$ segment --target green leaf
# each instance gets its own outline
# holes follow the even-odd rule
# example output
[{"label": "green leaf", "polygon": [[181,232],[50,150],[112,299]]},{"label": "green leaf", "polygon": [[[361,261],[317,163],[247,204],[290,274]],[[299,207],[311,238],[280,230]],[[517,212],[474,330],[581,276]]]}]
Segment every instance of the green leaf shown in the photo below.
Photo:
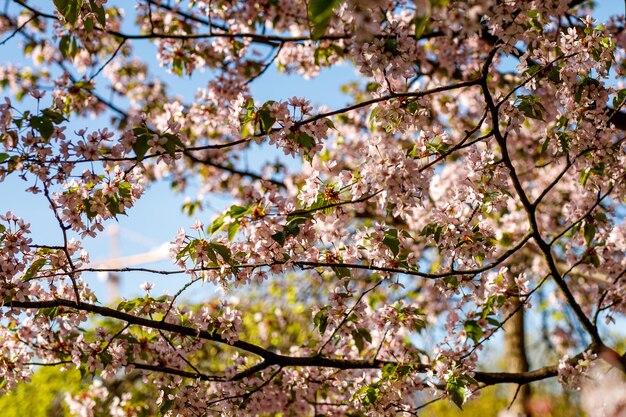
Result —
[{"label": "green leaf", "polygon": [[167,412],[168,411],[170,410],[174,403],[174,400],[166,399],[165,399],[159,408],[158,415],[160,417],[164,416]]},{"label": "green leaf", "polygon": [[377,123],[377,117],[378,107],[373,107],[370,113],[369,118],[369,125],[370,129],[372,132],[376,131]]},{"label": "green leaf", "polygon": [[132,146],[133,150],[135,153],[138,161],[142,160],[150,147],[148,143],[152,136],[145,128],[135,128],[134,132],[136,136],[136,139]]},{"label": "green leaf", "polygon": [[99,356],[101,361],[105,367],[113,361],[113,357],[110,353],[106,352],[103,352],[98,355]]},{"label": "green leaf", "polygon": [[164,145],[163,145],[169,155],[174,156],[177,149],[184,149],[185,147],[179,137],[170,133],[166,133],[160,136],[168,140]]},{"label": "green leaf", "polygon": [[415,331],[420,332],[426,327],[426,322],[422,319],[416,317],[412,319],[412,323]]},{"label": "green leaf", "polygon": [[453,403],[459,407],[462,411],[462,406],[465,402],[467,389],[466,387],[459,378],[452,376],[448,378],[446,385],[446,391]]},{"label": "green leaf", "polygon": [[292,236],[296,236],[299,234],[300,230],[300,225],[306,222],[308,218],[302,217],[295,217],[297,218],[292,218],[287,224],[284,229],[284,230],[287,234],[288,235]]},{"label": "green leaf", "polygon": [[6,227],[5,226],[0,224],[0,233],[4,233],[6,231]]},{"label": "green leaf", "polygon": [[362,335],[357,331],[352,331],[352,335],[355,345],[360,353],[362,351],[364,347],[364,340]]},{"label": "green leaf", "polygon": [[416,39],[419,39],[422,35],[430,19],[430,16],[424,15],[420,16],[416,16],[415,19],[415,35]]},{"label": "green leaf", "polygon": [[60,307],[51,307],[49,308],[44,308],[40,310],[39,309],[39,313],[48,318],[52,319],[58,316],[62,313],[62,311]]},{"label": "green leaf", "polygon": [[[88,81],[78,81],[73,84],[73,87],[76,88],[81,89],[90,90],[90,91],[94,89],[94,85],[92,84]],[[139,129],[143,129],[147,132],[148,130],[145,128],[136,128]]]},{"label": "green leaf", "polygon": [[314,322],[314,326],[319,329],[320,334],[323,335],[327,327],[328,323],[328,306],[325,306],[321,309],[315,314],[313,322]]},{"label": "green leaf", "polygon": [[538,120],[544,121],[543,116],[543,112],[545,112],[545,107],[541,103],[539,98],[534,96],[526,95],[519,95],[516,106],[518,110],[524,114],[527,117]]},{"label": "green leaf", "polygon": [[391,229],[385,232],[385,236],[383,240],[383,244],[384,244],[390,249],[394,256],[398,255],[400,247],[400,243],[398,237],[398,229]]},{"label": "green leaf", "polygon": [[578,85],[575,92],[575,101],[580,104],[582,102],[583,94],[590,87],[596,88],[600,86],[600,82],[593,78],[584,76],[581,80]]},{"label": "green leaf", "polygon": [[311,33],[312,38],[316,40],[322,37],[325,33],[326,29],[328,26],[334,10],[341,2],[341,0],[310,0],[308,7],[309,17],[310,21],[313,26]]},{"label": "green leaf", "polygon": [[69,24],[73,26],[76,22],[78,18],[78,15],[81,9],[83,4],[83,0],[53,0],[54,4],[65,19]]},{"label": "green leaf", "polygon": [[174,58],[173,61],[173,71],[176,75],[181,76],[183,75],[183,68],[184,70],[183,61],[179,58]]},{"label": "green leaf", "polygon": [[396,379],[395,375],[398,367],[398,365],[393,363],[389,363],[383,366],[381,373],[381,379],[384,380],[394,380]]},{"label": "green leaf", "polygon": [[290,133],[287,137],[305,149],[310,150],[316,143],[315,139],[307,133],[298,131],[296,132]]},{"label": "green leaf", "polygon": [[584,169],[586,170],[582,171],[580,179],[580,184],[583,186],[585,186],[591,174],[591,169]]},{"label": "green leaf", "polygon": [[590,263],[596,267],[596,268],[600,266],[600,260],[598,254],[595,252],[593,252],[590,257]]},{"label": "green leaf", "polygon": [[208,233],[211,234],[215,234],[222,230],[224,228],[226,215],[221,215],[212,222],[207,228]]},{"label": "green leaf", "polygon": [[368,387],[366,394],[366,400],[368,400],[363,402],[368,404],[365,405],[370,405],[374,404],[379,396],[380,392],[380,389],[376,386],[372,385]]},{"label": "green leaf", "polygon": [[191,240],[188,244],[179,251],[176,257],[176,260],[180,260],[181,259],[190,252],[191,248],[194,247],[196,241],[195,240]]},{"label": "green leaf", "polygon": [[93,31],[94,25],[94,20],[92,16],[93,15],[90,15],[84,19],[84,27],[86,32],[89,33]]},{"label": "green leaf", "polygon": [[622,89],[618,90],[616,95],[613,100],[613,108],[616,109],[623,104],[625,99],[626,99],[626,89]]},{"label": "green leaf", "polygon": [[186,214],[191,217],[201,206],[201,205],[200,201],[188,201],[190,202],[185,202],[182,206],[182,212]]},{"label": "green leaf", "polygon": [[240,224],[236,222],[232,222],[234,223],[230,223],[227,229],[228,233],[228,237],[229,241],[233,241],[233,240],[237,234],[240,228]]},{"label": "green leaf", "polygon": [[6,153],[0,153],[0,163],[1,163],[5,161],[10,158],[10,155]]},{"label": "green leaf", "polygon": [[333,266],[331,268],[336,275],[339,279],[346,277],[350,277],[351,276],[350,269],[343,267]]},{"label": "green leaf", "polygon": [[250,212],[250,206],[246,207],[236,205],[232,205],[227,213],[233,218],[238,218]]},{"label": "green leaf", "polygon": [[372,343],[372,339],[371,335],[366,329],[362,328],[358,328],[357,330],[352,332],[353,340],[354,338],[355,345],[359,351],[360,352],[363,350],[365,341],[368,343]]},{"label": "green leaf", "polygon": [[252,98],[248,98],[244,104],[242,111],[239,115],[239,117],[241,132],[243,138],[247,137],[254,134],[254,127],[252,124],[255,118],[255,110],[254,101]]},{"label": "green leaf", "polygon": [[413,365],[409,364],[405,365],[402,365],[397,367],[397,373],[401,375],[399,376],[405,376],[409,374],[413,369]]},{"label": "green leaf", "polygon": [[106,198],[106,206],[108,210],[113,216],[116,219],[118,214],[126,214],[125,211],[124,207],[121,203],[121,202],[120,198],[116,195],[112,196],[110,196]]},{"label": "green leaf", "polygon": [[543,66],[538,64],[534,64],[524,71],[523,75],[528,76],[533,76],[539,72],[543,67]]},{"label": "green leaf", "polygon": [[328,118],[323,118],[325,119],[322,119],[324,123],[327,127],[331,129],[336,130],[336,128],[332,120]]},{"label": "green leaf", "polygon": [[30,123],[31,127],[39,131],[42,137],[47,140],[49,139],[54,131],[54,127],[52,122],[49,118],[40,116],[32,116]]},{"label": "green leaf", "polygon": [[509,247],[513,242],[513,237],[512,233],[506,232],[502,234],[502,238],[500,240],[500,244],[505,248]]},{"label": "green leaf", "polygon": [[488,323],[495,327],[497,327],[501,326],[501,323],[496,319],[492,317],[487,317],[487,319],[486,319]]},{"label": "green leaf", "polygon": [[289,214],[286,219],[289,221],[293,220],[293,219],[301,217],[302,218],[311,218],[313,214],[310,211],[306,210],[295,210]]},{"label": "green leaf", "polygon": [[47,261],[45,258],[39,258],[31,264],[31,265],[27,270],[24,275],[22,279],[24,281],[28,281],[35,278],[35,276],[40,269],[45,265],[46,265]]},{"label": "green leaf", "polygon": [[444,226],[436,223],[430,223],[424,227],[420,233],[420,235],[425,236],[432,236],[436,243],[438,243],[441,237],[441,235],[444,229]]},{"label": "green leaf", "polygon": [[49,119],[55,124],[59,124],[66,120],[66,119],[62,114],[51,109],[47,108],[47,109],[42,110],[43,115],[47,117]]},{"label": "green leaf", "polygon": [[281,247],[284,246],[286,235],[285,233],[281,231],[282,232],[278,232],[271,235],[271,238],[278,243]]},{"label": "green leaf", "polygon": [[542,156],[546,155],[547,150],[550,143],[550,137],[546,137],[546,138],[543,143],[540,151],[540,155]]},{"label": "green leaf", "polygon": [[59,49],[63,57],[66,58],[71,55],[71,45],[72,37],[68,35],[63,35],[60,40],[59,43]]},{"label": "green leaf", "polygon": [[261,129],[264,133],[268,133],[270,131],[276,120],[271,114],[270,110],[267,108],[261,108],[257,113],[257,117],[259,121]]},{"label": "green leaf", "polygon": [[414,17],[415,27],[415,35],[416,39],[420,39],[425,30],[430,19],[432,14],[432,6],[438,2],[431,0],[424,3],[424,9],[416,10],[415,19]]},{"label": "green leaf", "polygon": [[592,223],[586,222],[584,226],[584,236],[587,246],[591,245],[596,233],[596,229],[594,224]]},{"label": "green leaf", "polygon": [[224,261],[229,262],[230,262],[231,258],[231,253],[230,249],[226,246],[222,244],[214,242],[209,242],[209,246],[222,257]]},{"label": "green leaf", "polygon": [[468,337],[476,343],[477,343],[481,340],[483,336],[483,332],[481,327],[477,323],[475,320],[469,320],[464,323],[464,328]]},{"label": "green leaf", "polygon": [[103,6],[98,5],[96,1],[94,0],[89,0],[91,9],[94,13],[99,24],[104,28],[106,25],[106,13],[103,7]]},{"label": "green leaf", "polygon": [[85,208],[85,213],[87,216],[89,220],[91,220],[96,217],[96,213],[91,210],[91,203],[89,199],[84,199],[83,202],[83,204]]},{"label": "green leaf", "polygon": [[217,258],[216,253],[211,247],[205,247],[207,255],[214,265],[218,265],[219,263]]},{"label": "green leaf", "polygon": [[121,181],[118,186],[119,192],[120,197],[125,198],[127,198],[131,196],[132,192],[132,187],[130,183],[126,181]]}]

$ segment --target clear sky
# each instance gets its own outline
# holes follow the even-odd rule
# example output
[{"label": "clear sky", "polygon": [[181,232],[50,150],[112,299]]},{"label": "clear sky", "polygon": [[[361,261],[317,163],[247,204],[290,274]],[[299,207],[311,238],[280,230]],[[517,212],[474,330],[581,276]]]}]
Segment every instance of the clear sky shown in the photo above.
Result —
[{"label": "clear sky", "polygon": [[[184,195],[174,193],[165,182],[152,185],[134,207],[128,212],[129,216],[119,216],[121,245],[120,249],[123,256],[142,253],[174,239],[178,228],[192,226],[194,219],[182,214],[181,207],[187,196],[195,199],[193,187]],[[306,97],[315,103],[334,108],[341,107],[349,103],[350,98],[340,93],[340,85],[357,78],[352,67],[345,65],[328,70],[323,70],[317,78],[306,80],[297,75],[280,74],[274,66],[252,84],[251,89],[255,100],[262,103],[268,100],[283,100],[293,96]],[[0,213],[12,212],[30,222],[34,242],[52,245],[61,243],[61,233],[44,196],[26,193],[25,189],[33,185],[33,177],[26,182],[11,174],[1,185]],[[199,72],[191,78],[172,75],[160,68],[155,57],[156,48],[147,41],[133,41],[134,53],[148,63],[150,72],[169,83],[169,91],[176,91],[181,98],[190,102],[199,86],[204,86],[211,77],[210,72]],[[125,297],[140,293],[139,286],[143,281],[149,280],[157,285],[153,293],[177,290],[187,279],[183,276],[156,277],[143,273],[123,273],[121,291]],[[96,239],[88,238],[84,241],[84,246],[90,253],[92,261],[104,260],[110,255],[110,239],[108,234],[101,234]],[[209,196],[209,210],[195,215],[208,225],[216,213],[230,204],[224,196]],[[72,120],[67,131],[73,131],[87,127],[91,130],[109,125],[107,115],[91,120]],[[33,66],[32,61],[23,58],[20,53],[22,40],[17,36],[2,47],[3,52],[15,47],[15,54],[10,61],[25,66]],[[106,300],[107,291],[102,281],[93,274],[83,275],[101,300]],[[262,158],[286,158],[274,148],[261,147],[255,155]],[[123,29],[129,33],[137,33],[138,29],[132,25],[134,10],[125,9],[127,23]],[[165,261],[144,266],[173,269],[172,261]],[[205,296],[213,291],[212,287],[199,291],[193,291],[194,296]],[[19,108],[27,108],[25,103],[18,103],[7,90],[2,95],[8,95]],[[107,4],[122,6],[130,3],[118,0]],[[97,80],[105,86],[106,82],[102,73]],[[290,165],[297,165],[296,160],[284,160]],[[49,101],[49,93],[43,100],[42,105]],[[123,105],[123,100],[117,98],[115,102]],[[10,4],[11,8],[17,8],[16,4]]]}]

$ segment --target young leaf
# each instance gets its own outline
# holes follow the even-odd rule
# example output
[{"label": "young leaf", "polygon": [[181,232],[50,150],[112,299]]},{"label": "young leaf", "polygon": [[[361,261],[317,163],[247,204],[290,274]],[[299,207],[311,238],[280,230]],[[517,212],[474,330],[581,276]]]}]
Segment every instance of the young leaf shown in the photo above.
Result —
[{"label": "young leaf", "polygon": [[215,242],[212,242],[209,244],[211,248],[221,256],[224,261],[229,262],[230,262],[231,258],[231,253],[230,249],[226,246]]},{"label": "young leaf", "polygon": [[151,135],[148,133],[142,133],[137,136],[135,141],[132,147],[136,155],[138,161],[142,160],[149,149],[148,141],[151,139]]},{"label": "young leaf", "polygon": [[45,258],[39,258],[31,264],[31,265],[27,270],[22,279],[24,281],[28,281],[34,278],[38,271],[45,265],[46,265],[47,261]]},{"label": "young leaf", "polygon": [[314,322],[314,326],[319,329],[320,334],[323,335],[327,327],[328,323],[328,307],[326,306],[319,310],[316,314],[315,314],[313,322]]},{"label": "young leaf", "polygon": [[44,116],[33,116],[31,119],[31,127],[39,131],[42,137],[47,140],[49,139],[54,131],[54,127],[52,121],[48,118]]},{"label": "young leaf", "polygon": [[222,230],[225,226],[225,220],[227,216],[228,215],[224,214],[215,219],[207,228],[208,233],[213,235],[217,233]]},{"label": "young leaf", "polygon": [[592,223],[586,222],[584,226],[584,236],[587,246],[591,245],[596,233],[596,229],[594,224]]},{"label": "young leaf", "polygon": [[390,249],[394,256],[397,256],[399,252],[400,244],[398,237],[398,229],[392,229],[385,232],[385,236],[383,240],[383,244],[384,244]]},{"label": "young leaf", "polygon": [[228,233],[228,237],[229,241],[233,241],[233,240],[237,234],[240,228],[240,224],[237,222],[234,222],[230,223],[227,229]]},{"label": "young leaf", "polygon": [[323,36],[329,23],[333,13],[333,11],[341,2],[341,0],[311,0],[308,6],[309,18],[313,28],[311,35],[316,40]]},{"label": "young leaf", "polygon": [[89,0],[90,5],[92,12],[94,12],[96,19],[103,29],[106,25],[106,13],[103,7],[103,6],[98,5],[98,3],[94,0]]},{"label": "young leaf", "polygon": [[481,340],[483,336],[483,332],[481,327],[477,323],[475,320],[469,320],[464,323],[464,328],[468,337],[475,343],[477,343]]},{"label": "young leaf", "polygon": [[271,238],[278,243],[281,247],[284,246],[285,241],[286,237],[285,233],[281,231],[282,232],[278,232],[271,235]]},{"label": "young leaf", "polygon": [[461,379],[453,376],[448,378],[446,385],[446,391],[453,403],[459,407],[462,411],[462,406],[465,402],[467,389],[463,383],[462,383]]},{"label": "young leaf", "polygon": [[83,4],[83,0],[53,0],[54,4],[65,19],[72,26],[77,22],[78,16]]}]

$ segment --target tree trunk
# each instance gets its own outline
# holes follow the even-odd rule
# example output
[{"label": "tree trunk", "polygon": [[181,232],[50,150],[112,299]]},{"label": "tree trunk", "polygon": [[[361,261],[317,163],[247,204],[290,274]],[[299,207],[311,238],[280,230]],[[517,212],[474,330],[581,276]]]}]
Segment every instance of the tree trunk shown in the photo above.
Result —
[{"label": "tree trunk", "polygon": [[[525,339],[524,310],[521,307],[504,325],[505,337],[504,343],[505,347],[506,372],[528,372],[529,366],[526,354]],[[530,416],[529,410],[530,390],[529,384],[519,387],[516,385],[511,385],[509,389],[509,400],[513,402],[510,409],[512,415]],[[515,297],[513,309],[517,309],[520,305],[521,301]]]}]

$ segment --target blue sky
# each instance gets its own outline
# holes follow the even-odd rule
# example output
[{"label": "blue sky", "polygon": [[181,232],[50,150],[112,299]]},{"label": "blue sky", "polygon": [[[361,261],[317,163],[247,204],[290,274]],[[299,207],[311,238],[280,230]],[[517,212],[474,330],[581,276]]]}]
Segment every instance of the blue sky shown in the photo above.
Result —
[{"label": "blue sky", "polygon": [[[174,193],[167,183],[155,183],[149,187],[146,193],[130,211],[128,216],[119,216],[121,251],[123,256],[142,253],[173,239],[181,226],[187,228],[193,224],[194,219],[183,214],[181,209],[186,197],[196,198],[193,186],[185,195]],[[268,100],[284,100],[293,96],[306,97],[318,104],[323,104],[332,108],[342,107],[350,102],[350,98],[340,93],[340,86],[349,81],[357,79],[353,67],[341,64],[331,70],[325,69],[315,78],[307,80],[298,75],[287,75],[279,73],[274,65],[261,77],[250,85],[255,100],[262,103]],[[11,210],[31,224],[32,237],[35,243],[55,245],[61,243],[61,233],[46,200],[41,194],[33,195],[24,191],[33,184],[33,178],[24,181],[12,174],[0,185],[3,195],[0,201],[0,214]],[[204,86],[211,77],[211,72],[199,72],[192,77],[177,77],[160,68],[155,57],[156,48],[147,41],[133,41],[134,52],[147,62],[151,73],[169,83],[169,91],[174,91],[187,102],[191,101],[198,87]],[[154,294],[164,291],[174,292],[187,280],[184,275],[164,277],[134,272],[122,274],[121,294],[128,297],[140,293],[139,286],[143,281],[148,280],[156,284]],[[94,239],[88,238],[82,243],[90,253],[92,261],[105,260],[110,254],[110,240],[108,234],[102,234]],[[207,225],[220,209],[224,209],[230,202],[223,196],[210,196],[208,202],[212,209],[196,214]],[[102,128],[108,126],[108,115],[91,120],[79,119],[70,121],[68,132],[87,127],[91,129]],[[5,51],[14,50],[12,62],[24,66],[33,66],[32,61],[23,58],[20,53],[21,38],[17,36],[1,48]],[[107,300],[107,286],[93,274],[84,274],[85,278],[101,300]],[[286,158],[276,148],[260,147],[255,156],[265,159]],[[164,269],[173,269],[172,261],[167,260],[162,262],[144,265]],[[214,293],[213,287],[200,291],[192,291],[196,298]],[[26,109],[35,101],[18,103],[12,98],[19,108]],[[123,28],[129,33],[137,33],[137,29],[130,23]],[[125,10],[127,22],[133,22],[133,10]],[[49,105],[49,94],[42,100],[42,106]],[[294,160],[285,160],[290,166],[297,166],[298,162]],[[109,4],[125,4],[120,1],[109,1]],[[116,104],[123,104],[123,100],[116,98]],[[106,83],[104,77],[100,75],[100,82]],[[17,9],[17,5],[11,4],[11,9]]]}]

